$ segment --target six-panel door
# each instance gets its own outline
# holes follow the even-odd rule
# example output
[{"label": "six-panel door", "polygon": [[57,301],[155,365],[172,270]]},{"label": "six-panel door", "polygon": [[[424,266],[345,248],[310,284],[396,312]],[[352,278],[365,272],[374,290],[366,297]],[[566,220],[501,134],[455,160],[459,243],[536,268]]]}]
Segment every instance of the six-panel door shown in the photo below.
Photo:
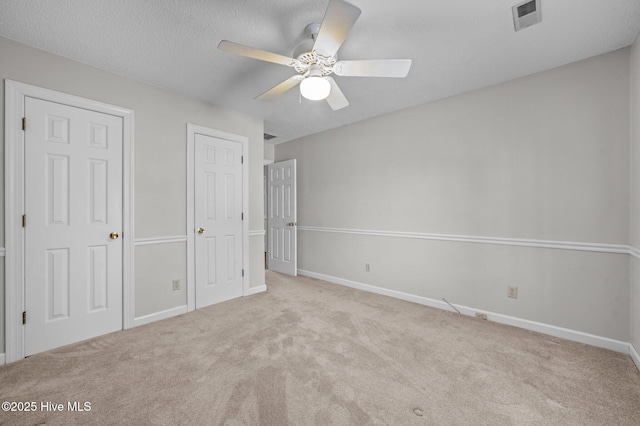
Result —
[{"label": "six-panel door", "polygon": [[122,227],[122,163],[123,127],[122,118],[111,115],[27,97],[25,101],[25,114],[28,124],[25,134],[25,302],[27,317],[25,332],[25,356],[122,329],[122,239],[120,235]]},{"label": "six-panel door", "polygon": [[297,276],[297,237],[296,186],[296,160],[292,159],[268,165],[268,230],[269,236],[268,269],[294,276]]},{"label": "six-panel door", "polygon": [[205,306],[242,296],[243,289],[242,268],[242,147],[241,143],[196,133],[194,142],[195,186],[195,247],[196,309]]}]

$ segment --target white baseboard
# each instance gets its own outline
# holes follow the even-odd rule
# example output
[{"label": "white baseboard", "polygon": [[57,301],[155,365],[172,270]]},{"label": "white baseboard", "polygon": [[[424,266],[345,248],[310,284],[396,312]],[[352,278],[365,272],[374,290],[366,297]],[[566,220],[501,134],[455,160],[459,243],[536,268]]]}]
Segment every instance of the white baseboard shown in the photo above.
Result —
[{"label": "white baseboard", "polygon": [[[177,307],[173,308],[163,311],[135,318],[134,321],[134,327],[146,324],[165,319],[175,316],[187,313],[188,309],[187,305]],[[247,296],[267,291],[267,285],[262,285],[257,287],[250,287],[245,295]]]},{"label": "white baseboard", "polygon": [[5,353],[0,353],[0,365],[5,365],[6,362]]},{"label": "white baseboard", "polygon": [[639,371],[640,369],[640,355],[632,344],[629,344],[629,353]]},{"label": "white baseboard", "polygon": [[266,285],[263,285],[255,287],[250,287],[245,295],[245,296],[249,296],[255,294],[267,291],[267,287]]},{"label": "white baseboard", "polygon": [[146,324],[183,314],[188,312],[187,305],[180,306],[155,313],[135,318],[134,321],[134,327]]},{"label": "white baseboard", "polygon": [[[487,320],[517,327],[594,346],[612,350],[618,352],[629,354],[631,345],[629,343],[551,325],[467,307],[455,304],[453,305],[464,315],[473,316],[477,313],[483,313],[487,315]],[[299,269],[298,274],[361,290],[370,292],[444,310],[453,311],[451,307],[445,302],[375,286],[318,273]]]}]

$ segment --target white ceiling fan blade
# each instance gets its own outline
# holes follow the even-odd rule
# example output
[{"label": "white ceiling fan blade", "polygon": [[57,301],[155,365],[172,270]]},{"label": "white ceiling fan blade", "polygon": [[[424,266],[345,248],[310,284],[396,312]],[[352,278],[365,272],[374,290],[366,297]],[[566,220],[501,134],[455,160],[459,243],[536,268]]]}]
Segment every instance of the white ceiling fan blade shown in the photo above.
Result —
[{"label": "white ceiling fan blade", "polygon": [[304,78],[302,75],[295,75],[279,84],[258,96],[254,100],[266,101],[270,100],[279,95],[285,92],[299,84]]},{"label": "white ceiling fan blade", "polygon": [[218,44],[218,49],[230,53],[260,60],[279,64],[292,67],[298,62],[296,59],[273,53],[261,50],[225,40],[223,40]]},{"label": "white ceiling fan blade", "polygon": [[361,10],[355,6],[342,0],[331,0],[326,11],[323,21],[314,44],[313,50],[320,55],[327,57],[333,57],[337,52],[351,29],[360,15]]},{"label": "white ceiling fan blade", "polygon": [[350,104],[333,78],[329,77],[324,78],[329,81],[331,85],[331,90],[329,95],[326,100],[330,106],[334,111],[347,107]]},{"label": "white ceiling fan blade", "polygon": [[341,76],[376,77],[390,77],[401,78],[406,77],[411,67],[412,61],[409,59],[400,59],[396,60],[369,60],[347,61],[339,61],[334,66],[334,74]]}]

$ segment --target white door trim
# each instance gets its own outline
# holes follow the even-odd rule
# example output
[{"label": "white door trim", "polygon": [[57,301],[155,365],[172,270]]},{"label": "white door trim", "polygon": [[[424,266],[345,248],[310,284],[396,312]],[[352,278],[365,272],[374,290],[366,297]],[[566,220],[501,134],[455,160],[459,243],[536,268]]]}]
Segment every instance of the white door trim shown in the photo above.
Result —
[{"label": "white door trim", "polygon": [[24,309],[24,234],[21,222],[24,209],[24,133],[21,128],[26,96],[121,117],[123,121],[123,227],[122,231],[123,247],[123,328],[128,329],[134,325],[134,313],[133,254],[133,219],[134,215],[133,192],[133,178],[134,158],[133,154],[134,128],[134,112],[127,109],[10,80],[5,80],[5,284],[5,320],[6,362],[12,362],[24,358],[24,328],[21,320]]},{"label": "white door trim", "polygon": [[186,231],[187,237],[187,303],[188,311],[195,311],[195,227],[194,220],[195,186],[194,175],[195,171],[194,156],[195,151],[194,146],[195,135],[199,134],[241,143],[242,147],[243,164],[242,171],[243,208],[244,218],[242,226],[242,233],[243,254],[242,267],[244,271],[243,282],[243,297],[249,294],[249,287],[250,282],[249,265],[249,192],[248,137],[229,133],[193,124],[187,122],[187,227]]}]

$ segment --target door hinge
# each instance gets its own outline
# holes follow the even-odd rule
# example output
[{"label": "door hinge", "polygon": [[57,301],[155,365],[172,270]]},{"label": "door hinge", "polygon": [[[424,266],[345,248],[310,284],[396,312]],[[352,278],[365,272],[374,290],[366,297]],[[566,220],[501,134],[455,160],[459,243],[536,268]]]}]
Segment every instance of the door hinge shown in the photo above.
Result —
[{"label": "door hinge", "polygon": [[23,131],[26,130],[26,117],[23,117],[22,120],[22,129]]},{"label": "door hinge", "polygon": [[244,220],[244,214],[242,211],[241,216],[241,220]]},{"label": "door hinge", "polygon": [[26,227],[26,215],[23,215],[22,218],[22,226],[23,228]]},{"label": "door hinge", "polygon": [[243,160],[244,158],[242,155],[241,157],[241,164],[243,164]]},{"label": "door hinge", "polygon": [[242,269],[242,277],[244,277],[244,269]]},{"label": "door hinge", "polygon": [[22,316],[22,324],[26,324],[26,311],[23,311]]}]

